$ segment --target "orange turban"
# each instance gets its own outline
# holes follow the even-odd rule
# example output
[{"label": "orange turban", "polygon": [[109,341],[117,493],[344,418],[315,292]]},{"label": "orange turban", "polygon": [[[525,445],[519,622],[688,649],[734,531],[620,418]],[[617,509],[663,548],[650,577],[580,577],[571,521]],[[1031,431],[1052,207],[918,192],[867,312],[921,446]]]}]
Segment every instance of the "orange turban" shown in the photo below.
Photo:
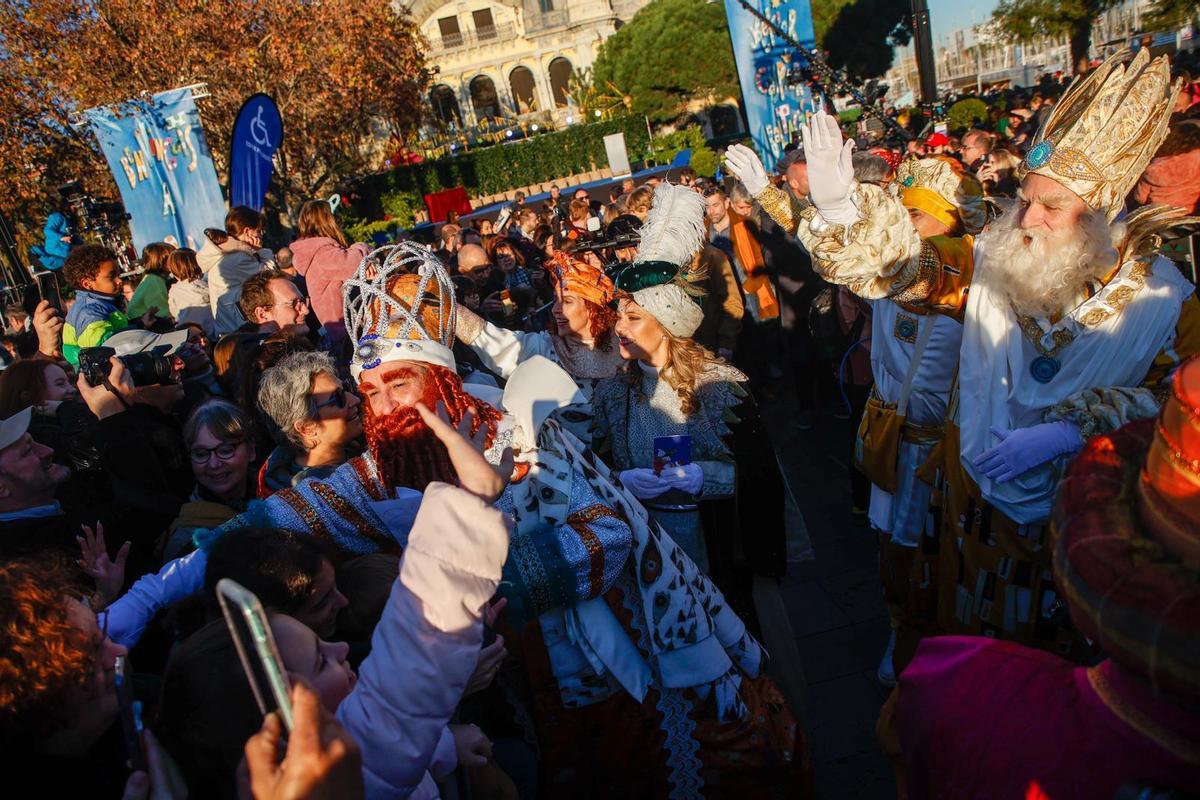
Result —
[{"label": "orange turban", "polygon": [[599,306],[608,305],[614,299],[615,289],[611,279],[600,269],[584,261],[561,252],[555,252],[550,268],[555,280],[564,292],[571,292]]}]

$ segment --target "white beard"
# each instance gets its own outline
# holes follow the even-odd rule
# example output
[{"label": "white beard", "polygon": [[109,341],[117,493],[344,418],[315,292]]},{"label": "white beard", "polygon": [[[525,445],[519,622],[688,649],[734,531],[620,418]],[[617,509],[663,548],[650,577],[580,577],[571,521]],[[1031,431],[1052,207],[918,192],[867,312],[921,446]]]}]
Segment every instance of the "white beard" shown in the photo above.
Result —
[{"label": "white beard", "polygon": [[1052,235],[1041,229],[1022,230],[1019,224],[1019,212],[1015,206],[992,223],[978,238],[981,277],[985,275],[990,287],[1008,300],[1020,316],[1047,316],[1068,311],[1077,304],[1085,284],[1108,274],[1116,264],[1118,253],[1115,244],[1123,235],[1122,226],[1111,226],[1101,214],[1088,214],[1077,227],[1063,235]]}]

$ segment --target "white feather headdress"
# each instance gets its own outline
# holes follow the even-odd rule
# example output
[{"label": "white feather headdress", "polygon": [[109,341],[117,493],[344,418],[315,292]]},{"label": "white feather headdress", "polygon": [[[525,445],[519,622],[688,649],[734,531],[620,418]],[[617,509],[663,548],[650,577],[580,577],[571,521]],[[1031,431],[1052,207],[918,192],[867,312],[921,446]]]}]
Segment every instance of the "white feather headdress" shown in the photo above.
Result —
[{"label": "white feather headdress", "polygon": [[670,263],[678,267],[687,266],[698,251],[703,247],[706,237],[705,219],[706,203],[703,197],[693,190],[664,182],[657,187],[653,195],[652,206],[640,231],[640,242],[635,263],[658,261]]}]

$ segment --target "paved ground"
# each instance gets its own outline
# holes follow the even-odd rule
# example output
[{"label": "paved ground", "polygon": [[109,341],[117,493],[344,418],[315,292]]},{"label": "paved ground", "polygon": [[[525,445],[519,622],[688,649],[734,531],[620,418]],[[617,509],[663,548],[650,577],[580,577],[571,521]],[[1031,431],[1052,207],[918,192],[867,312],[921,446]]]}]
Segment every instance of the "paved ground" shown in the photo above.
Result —
[{"label": "paved ground", "polygon": [[777,408],[765,414],[799,512],[789,514],[789,571],[781,586],[783,600],[792,624],[807,685],[805,725],[809,737],[818,799],[895,798],[894,774],[875,744],[874,724],[886,694],[876,681],[875,672],[888,636],[888,623],[878,582],[876,542],[868,529],[851,525],[847,466],[849,423],[819,415],[810,431],[796,430],[793,410]]}]

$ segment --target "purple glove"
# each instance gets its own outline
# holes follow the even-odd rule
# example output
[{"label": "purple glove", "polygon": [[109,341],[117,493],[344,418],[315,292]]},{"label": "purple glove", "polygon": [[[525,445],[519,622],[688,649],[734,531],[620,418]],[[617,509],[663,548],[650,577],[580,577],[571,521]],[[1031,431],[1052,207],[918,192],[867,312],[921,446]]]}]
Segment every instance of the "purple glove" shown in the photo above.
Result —
[{"label": "purple glove", "polygon": [[1000,483],[1008,482],[1043,464],[1063,455],[1072,454],[1080,450],[1083,443],[1078,427],[1069,421],[1056,421],[1008,431],[992,427],[990,432],[1000,439],[999,443],[976,458],[973,464],[983,475]]},{"label": "purple glove", "polygon": [[673,488],[691,495],[697,495],[702,491],[704,478],[702,469],[696,463],[664,469],[661,477]]},{"label": "purple glove", "polygon": [[643,500],[652,499],[660,496],[671,489],[671,485],[649,468],[636,468],[620,472],[618,477],[621,484],[626,488],[636,497]]}]

